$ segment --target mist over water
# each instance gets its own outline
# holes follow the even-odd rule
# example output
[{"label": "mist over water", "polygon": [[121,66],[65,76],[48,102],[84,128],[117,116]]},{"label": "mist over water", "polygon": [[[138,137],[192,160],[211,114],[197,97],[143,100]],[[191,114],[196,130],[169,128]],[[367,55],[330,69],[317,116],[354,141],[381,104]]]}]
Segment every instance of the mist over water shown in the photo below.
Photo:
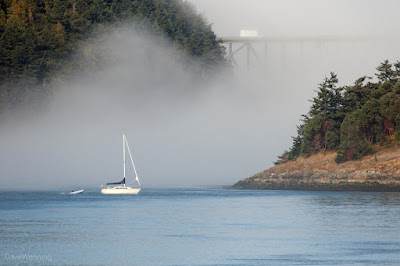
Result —
[{"label": "mist over water", "polygon": [[[399,41],[395,36],[389,36],[386,28],[382,33],[386,35],[373,41],[272,43],[267,46],[266,55],[264,45],[255,45],[255,49],[263,60],[263,64],[252,64],[250,72],[246,70],[244,54],[238,54],[239,67],[235,68],[233,76],[222,76],[214,82],[196,79],[190,69],[185,69],[174,60],[180,53],[164,45],[166,41],[156,37],[136,33],[130,26],[123,26],[95,37],[90,44],[83,44],[82,48],[88,55],[88,65],[95,63],[97,71],[84,71],[72,80],[60,84],[48,107],[40,113],[14,117],[0,128],[0,188],[31,189],[67,187],[97,187],[103,183],[122,180],[122,132],[127,135],[141,182],[144,187],[159,186],[183,187],[188,186],[230,185],[241,179],[272,166],[275,158],[291,145],[291,136],[296,135],[296,127],[302,115],[308,111],[309,101],[318,85],[331,70],[338,74],[340,85],[350,85],[358,78],[365,75],[373,76],[379,63],[388,58],[393,62],[400,59]],[[276,14],[285,6],[275,1],[250,1],[244,6],[237,0],[227,14],[221,7],[227,1],[194,1],[199,10],[214,24],[213,28],[219,36],[238,35],[241,26],[260,25],[264,35],[271,34],[286,36],[341,35],[368,35],[368,26],[363,24],[364,12],[354,25],[343,31],[345,23],[352,14],[352,10],[344,9],[340,22],[334,27],[335,16],[329,16],[320,22],[327,27],[306,27],[310,22],[299,20],[292,32],[288,24],[280,23]],[[369,28],[373,37],[388,21],[382,20]],[[250,9],[256,10],[251,20],[248,15],[238,16],[238,10],[247,11],[246,6]],[[332,9],[337,15],[344,4],[341,0],[339,7]],[[307,8],[316,1],[305,1]],[[316,16],[312,15],[307,18],[315,22]],[[96,54],[101,52],[104,57],[97,59]],[[286,4],[296,4],[292,1],[281,1]],[[298,30],[300,25],[305,25],[303,30]]]},{"label": "mist over water", "polygon": [[[95,38],[91,44],[91,55],[96,55],[98,49],[106,53],[105,59],[96,62],[99,70],[92,72],[85,71],[73,79],[60,85],[47,108],[39,114],[21,115],[9,120],[1,130],[1,188],[46,188],[76,186],[97,186],[122,178],[122,132],[127,134],[139,175],[144,186],[173,186],[228,185],[264,167],[267,135],[265,115],[270,107],[264,108],[264,101],[259,99],[263,84],[255,80],[251,83],[232,77],[213,82],[196,79],[190,69],[183,69],[171,56],[179,53],[158,43],[166,41],[154,36],[144,36],[125,26]],[[241,86],[247,87],[244,94]]]}]

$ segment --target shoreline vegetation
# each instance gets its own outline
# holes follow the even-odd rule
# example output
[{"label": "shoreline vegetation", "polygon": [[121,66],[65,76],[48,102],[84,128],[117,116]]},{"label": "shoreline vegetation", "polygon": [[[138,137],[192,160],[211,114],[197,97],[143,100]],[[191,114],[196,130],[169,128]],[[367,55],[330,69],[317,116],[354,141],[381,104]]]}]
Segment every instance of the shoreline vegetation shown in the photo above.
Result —
[{"label": "shoreline vegetation", "polygon": [[310,100],[311,105],[308,113],[302,116],[301,124],[297,126],[297,136],[292,137],[293,141],[290,149],[283,152],[275,163],[276,166],[248,178],[244,179],[233,185],[233,188],[248,189],[308,190],[370,191],[400,191],[400,60],[393,64],[386,60],[376,68],[375,78],[365,76],[360,78],[351,86],[338,86],[338,79],[336,73],[330,73],[318,87],[315,97]]}]

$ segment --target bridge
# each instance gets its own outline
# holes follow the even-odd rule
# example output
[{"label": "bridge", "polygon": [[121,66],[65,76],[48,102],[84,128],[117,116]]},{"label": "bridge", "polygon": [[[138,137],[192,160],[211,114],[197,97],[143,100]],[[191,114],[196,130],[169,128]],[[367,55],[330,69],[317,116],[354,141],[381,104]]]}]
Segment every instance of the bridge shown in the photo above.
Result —
[{"label": "bridge", "polygon": [[[216,38],[222,43],[228,45],[228,58],[234,65],[238,65],[238,63],[234,56],[244,49],[246,50],[246,64],[248,71],[251,67],[253,59],[262,65],[266,63],[268,55],[268,45],[275,43],[287,44],[288,43],[299,43],[301,47],[305,43],[316,43],[320,44],[325,43],[346,43],[373,42],[378,40],[378,38],[363,36],[327,36],[305,37],[261,37],[255,32],[251,32],[250,36],[246,36],[230,37],[222,37]],[[264,55],[262,58],[258,52],[254,47],[255,44],[260,44],[264,46]]]}]

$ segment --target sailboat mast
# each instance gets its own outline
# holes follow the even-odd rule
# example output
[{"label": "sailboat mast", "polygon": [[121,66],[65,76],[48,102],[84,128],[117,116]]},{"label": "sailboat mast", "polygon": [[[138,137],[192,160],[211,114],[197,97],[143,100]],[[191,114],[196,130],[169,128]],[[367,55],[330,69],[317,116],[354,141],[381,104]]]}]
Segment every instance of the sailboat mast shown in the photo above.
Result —
[{"label": "sailboat mast", "polygon": [[[126,165],[125,156],[126,158],[125,153],[125,134],[123,134],[123,176],[125,180],[126,174]],[[125,187],[125,182],[124,185]]]}]

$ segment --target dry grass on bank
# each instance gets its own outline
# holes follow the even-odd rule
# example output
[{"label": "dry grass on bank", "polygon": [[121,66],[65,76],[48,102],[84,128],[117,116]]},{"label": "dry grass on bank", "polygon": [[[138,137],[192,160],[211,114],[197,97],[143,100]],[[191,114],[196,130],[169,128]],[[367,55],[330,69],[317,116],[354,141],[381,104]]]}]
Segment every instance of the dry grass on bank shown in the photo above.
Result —
[{"label": "dry grass on bank", "polygon": [[400,147],[395,147],[391,148],[383,149],[372,155],[366,156],[359,160],[346,162],[338,165],[334,160],[336,156],[336,152],[329,152],[316,154],[306,158],[304,157],[299,158],[295,161],[288,162],[271,168],[263,172],[266,173],[284,173],[297,171],[304,172],[310,172],[314,173],[321,172],[327,172],[336,173],[340,171],[352,172],[353,171],[375,171],[384,172],[391,175],[400,175]]}]

